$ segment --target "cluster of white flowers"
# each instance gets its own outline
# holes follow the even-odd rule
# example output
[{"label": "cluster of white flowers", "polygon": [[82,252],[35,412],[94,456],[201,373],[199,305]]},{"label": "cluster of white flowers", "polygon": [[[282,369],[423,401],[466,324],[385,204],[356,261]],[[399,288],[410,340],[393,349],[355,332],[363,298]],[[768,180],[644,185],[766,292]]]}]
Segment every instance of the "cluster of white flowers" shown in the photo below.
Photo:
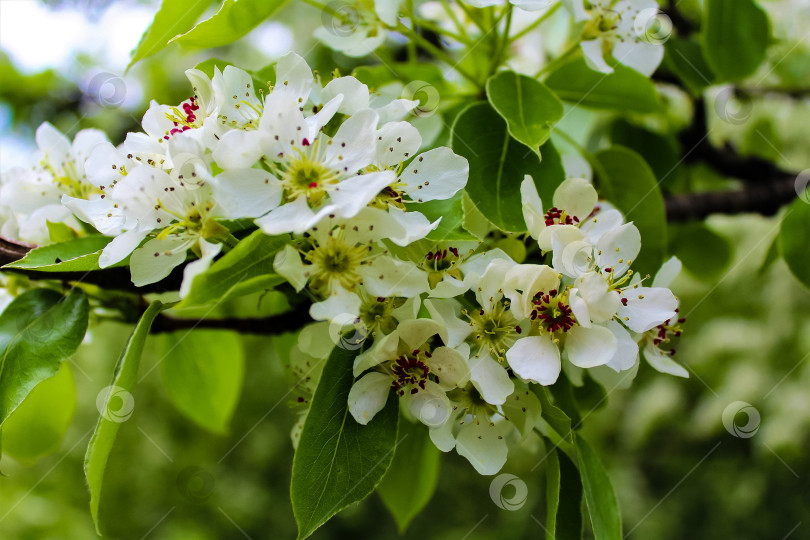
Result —
[{"label": "cluster of white flowers", "polygon": [[[175,107],[153,103],[143,118],[143,133],[130,133],[118,148],[97,131],[82,130],[72,143],[47,123],[36,132],[41,155],[32,170],[13,170],[2,177],[3,234],[34,242],[47,242],[50,222],[61,222],[79,235],[96,232],[112,237],[98,260],[102,268],[128,260],[136,286],[157,282],[186,262],[181,297],[213,260],[238,242],[227,225],[233,220],[253,219],[257,229],[287,241],[275,256],[274,269],[297,290],[314,298],[309,313],[317,322],[302,331],[304,359],[328,356],[333,343],[358,350],[348,407],[356,422],[368,424],[389,399],[402,399],[405,414],[429,426],[432,441],[443,451],[457,450],[482,474],[495,474],[506,462],[508,437],[526,437],[537,424],[541,407],[529,384],[552,385],[564,369],[572,380],[581,379],[583,369],[603,368],[633,374],[641,352],[654,369],[686,377],[687,373],[660,346],[679,334],[678,301],[667,286],[681,266],[677,260],[668,261],[649,286],[630,268],[641,247],[640,231],[581,178],[566,179],[556,191],[552,208],[545,212],[532,177],[522,182],[522,210],[530,240],[550,264],[517,263],[488,240],[449,242],[430,236],[439,224],[419,212],[420,203],[454,198],[467,184],[468,162],[444,146],[422,152],[420,132],[403,118],[418,103],[399,99],[381,103],[354,77],[338,77],[322,86],[303,59],[291,52],[278,61],[276,85],[267,93],[258,92],[251,74],[230,66],[210,77],[198,70],[187,70],[195,95]],[[353,342],[333,338],[347,328],[362,328]]]}]

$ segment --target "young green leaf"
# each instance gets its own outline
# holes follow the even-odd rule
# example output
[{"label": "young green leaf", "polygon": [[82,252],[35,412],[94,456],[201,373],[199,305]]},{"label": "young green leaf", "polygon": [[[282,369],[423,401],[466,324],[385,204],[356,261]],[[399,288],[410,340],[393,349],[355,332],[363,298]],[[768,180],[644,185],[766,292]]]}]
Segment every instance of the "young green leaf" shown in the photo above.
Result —
[{"label": "young green leaf", "polygon": [[2,268],[9,268],[40,271],[41,272],[78,272],[99,270],[98,261],[101,250],[113,239],[107,236],[91,235],[45,246],[36,248],[27,253],[22,259],[7,264]]},{"label": "young green leaf", "polygon": [[810,244],[810,187],[789,206],[780,226],[779,245],[782,256],[793,274],[801,283],[810,288]]},{"label": "young green leaf", "polygon": [[575,434],[574,442],[576,446],[580,473],[586,502],[594,534],[595,540],[621,540],[622,534],[621,516],[616,498],[609,478],[601,462],[593,449],[579,434]]},{"label": "young green leaf", "polygon": [[169,397],[178,410],[202,427],[219,434],[227,433],[229,422],[239,399],[244,375],[244,355],[239,337],[234,332],[210,330],[190,330],[164,335],[161,340],[162,359],[160,365],[163,383]]},{"label": "young green leaf", "polygon": [[172,38],[189,30],[198,18],[210,4],[210,0],[163,0],[159,9],[149,27],[142,36],[140,41],[131,54],[131,59],[127,69],[131,68],[135,63],[162,50]]},{"label": "young green leaf", "polygon": [[397,442],[398,398],[389,396],[386,406],[365,427],[358,424],[348,412],[348,396],[353,382],[352,365],[357,352],[336,347],[325,364],[319,384],[314,395],[293,461],[291,492],[293,510],[299,529],[298,540],[306,538],[335,514],[352,503],[362,500],[375,489],[391,464]]},{"label": "young green leaf", "polygon": [[[558,458],[559,468],[559,499],[556,511],[555,529],[551,538],[547,535],[546,540],[581,540],[583,536],[582,502],[583,496],[583,485],[579,470],[566,454],[556,450],[552,453]],[[547,503],[548,511],[552,508]]]},{"label": "young green leaf", "polygon": [[39,383],[13,413],[9,417],[2,428],[3,442],[3,452],[27,466],[32,466],[37,460],[58,450],[76,411],[76,389],[74,379],[68,363],[63,363],[56,375]]},{"label": "young green leaf", "polygon": [[525,231],[526,226],[520,213],[514,210],[521,207],[520,185],[526,174],[531,175],[542,196],[556,188],[564,179],[564,172],[559,158],[549,142],[540,149],[548,159],[539,162],[536,155],[509,135],[506,123],[489,103],[475,103],[466,108],[458,117],[452,128],[451,141],[454,152],[466,158],[470,166],[470,174],[466,190],[475,206],[493,223],[504,230],[517,232]]},{"label": "young green leaf", "polygon": [[614,146],[595,154],[601,165],[604,178],[599,177],[600,194],[612,203],[625,214],[627,221],[633,221],[638,228],[643,239],[641,252],[633,263],[633,267],[636,271],[653,273],[663,262],[667,251],[667,225],[663,199],[659,184],[653,172],[641,156],[629,149],[618,146]]},{"label": "young green leaf", "polygon": [[[132,411],[121,411],[122,403],[124,407],[132,407],[129,391],[133,388],[137,374],[144,345],[153,321],[164,307],[161,302],[155,301],[147,308],[130,337],[116,365],[112,385],[108,387],[101,414],[87,449],[84,462],[84,471],[90,491],[90,503],[91,515],[97,531],[100,536],[99,517],[99,506],[104,470],[121,424]],[[122,416],[122,412],[128,413]]]},{"label": "young green leaf", "polygon": [[400,534],[404,534],[410,523],[429,502],[435,490],[438,479],[440,452],[429,438],[427,428],[420,423],[402,421],[400,425],[399,439],[391,466],[376,490],[394,518]]},{"label": "young green leaf", "polygon": [[510,71],[502,71],[488,79],[486,86],[487,96],[491,105],[506,121],[510,135],[539,155],[540,146],[548,140],[553,126],[563,117],[564,111],[563,105],[557,96],[542,83],[533,78]]},{"label": "young green leaf", "polygon": [[559,437],[571,443],[572,427],[571,418],[561,409],[552,403],[550,390],[546,387],[538,385],[531,385],[532,390],[538,398],[541,404],[542,418],[548,423],[550,427],[556,431]]},{"label": "young green leaf", "polygon": [[690,223],[676,226],[671,232],[670,252],[679,258],[689,273],[701,280],[710,281],[719,278],[730,262],[732,256],[731,247],[728,240],[707,227],[702,223]]},{"label": "young green leaf", "polygon": [[765,59],[770,33],[768,16],[755,0],[705,0],[703,25],[704,31],[704,52],[707,62],[723,81],[735,81],[751,75]]},{"label": "young green leaf", "polygon": [[591,70],[582,58],[563,64],[545,80],[545,84],[563,100],[579,105],[600,109],[615,109],[643,113],[661,112],[662,102],[654,85],[648,78],[631,68],[618,64],[614,68],[614,73],[604,74]]},{"label": "young green leaf", "polygon": [[700,43],[696,40],[672,36],[665,44],[665,51],[664,66],[675,73],[694,95],[699,95],[701,91],[712,84],[716,76],[707,62]]},{"label": "young green leaf", "polygon": [[87,298],[81,289],[73,288],[66,297],[50,289],[35,289],[22,294],[9,304],[0,316],[0,426],[39,383],[54,376],[59,370],[63,360],[75,352],[84,337],[87,328],[89,309]]},{"label": "young green leaf", "polygon": [[170,42],[176,41],[182,45],[203,48],[211,48],[223,46],[233,42],[245,35],[286,4],[289,0],[224,0],[218,11],[210,18],[200,22],[190,30],[181,35],[172,38]]},{"label": "young green leaf", "polygon": [[273,268],[273,261],[277,252],[285,245],[286,240],[281,237],[271,237],[258,230],[240,241],[238,245],[212,264],[207,271],[195,277],[188,295],[177,307],[184,308],[218,302],[270,288],[282,282],[282,278],[276,274]]}]

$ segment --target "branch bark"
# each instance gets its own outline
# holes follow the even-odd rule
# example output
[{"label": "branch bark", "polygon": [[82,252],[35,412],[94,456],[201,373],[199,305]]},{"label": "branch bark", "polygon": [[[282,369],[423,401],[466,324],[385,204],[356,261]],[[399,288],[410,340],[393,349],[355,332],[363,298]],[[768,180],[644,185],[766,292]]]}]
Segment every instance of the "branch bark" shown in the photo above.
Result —
[{"label": "branch bark", "polygon": [[233,318],[211,319],[180,319],[162,315],[156,318],[151,329],[151,333],[156,334],[195,329],[213,329],[234,330],[243,334],[266,335],[274,335],[297,330],[307,323],[313,321],[310,317],[308,307],[300,306],[291,311],[265,318]]}]

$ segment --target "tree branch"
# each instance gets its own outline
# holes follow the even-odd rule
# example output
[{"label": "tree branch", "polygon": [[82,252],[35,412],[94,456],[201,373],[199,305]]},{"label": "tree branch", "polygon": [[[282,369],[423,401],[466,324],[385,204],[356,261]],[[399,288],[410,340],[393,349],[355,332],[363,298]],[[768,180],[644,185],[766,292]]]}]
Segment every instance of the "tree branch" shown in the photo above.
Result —
[{"label": "tree branch", "polygon": [[300,306],[291,311],[265,318],[233,318],[211,319],[181,319],[170,317],[166,315],[161,315],[156,318],[151,328],[151,333],[155,334],[195,329],[213,329],[234,330],[244,334],[267,335],[274,335],[297,330],[307,323],[312,321],[307,306]]},{"label": "tree branch", "polygon": [[679,222],[703,219],[712,214],[735,214],[747,212],[754,212],[764,215],[773,215],[783,206],[797,197],[794,178],[790,177],[763,183],[758,185],[749,184],[744,186],[742,190],[717,192],[693,193],[669,196],[665,198],[666,215],[669,222]]}]

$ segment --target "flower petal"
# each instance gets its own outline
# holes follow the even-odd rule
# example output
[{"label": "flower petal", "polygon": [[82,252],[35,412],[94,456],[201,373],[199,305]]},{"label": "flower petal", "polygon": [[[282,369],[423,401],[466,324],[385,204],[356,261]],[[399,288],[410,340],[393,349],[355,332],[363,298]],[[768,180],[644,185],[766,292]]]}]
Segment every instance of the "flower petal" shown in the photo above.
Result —
[{"label": "flower petal", "polygon": [[495,360],[487,352],[482,352],[479,357],[470,358],[470,380],[486,402],[495,405],[500,405],[504,403],[507,397],[513,393],[515,387],[504,366]]},{"label": "flower petal", "polygon": [[454,195],[466,185],[469,173],[469,165],[466,159],[452,152],[449,148],[439,147],[421,154],[413,160],[400,176],[399,181],[404,184],[403,190],[409,195],[411,199],[419,202],[448,199]]},{"label": "flower petal", "polygon": [[458,454],[468,459],[479,474],[486,475],[493,475],[500,471],[506,462],[508,449],[499,426],[487,420],[477,420],[467,423],[462,426],[456,438],[456,447]]},{"label": "flower petal", "polygon": [[678,301],[670,289],[658,287],[632,287],[622,291],[626,304],[619,306],[618,313],[621,320],[634,332],[645,332],[676,316]]},{"label": "flower petal", "polygon": [[584,179],[580,178],[571,178],[562,182],[556,190],[553,198],[554,206],[559,209],[565,210],[568,214],[576,217],[580,220],[583,220],[590,215],[597,202],[598,198],[597,192],[591,183]]},{"label": "flower petal", "polygon": [[361,425],[366,425],[385,406],[390,392],[392,380],[390,376],[384,373],[372,372],[365,375],[353,384],[348,397],[348,408],[354,419]]},{"label": "flower petal", "polygon": [[530,336],[518,339],[515,343],[506,353],[507,360],[514,373],[525,380],[547,386],[556,382],[561,370],[560,350],[547,334],[537,336]]},{"label": "flower petal", "polygon": [[606,364],[613,358],[617,348],[617,337],[605,326],[595,325],[589,328],[575,326],[568,331],[565,343],[565,350],[571,363],[577,367],[588,368]]}]

